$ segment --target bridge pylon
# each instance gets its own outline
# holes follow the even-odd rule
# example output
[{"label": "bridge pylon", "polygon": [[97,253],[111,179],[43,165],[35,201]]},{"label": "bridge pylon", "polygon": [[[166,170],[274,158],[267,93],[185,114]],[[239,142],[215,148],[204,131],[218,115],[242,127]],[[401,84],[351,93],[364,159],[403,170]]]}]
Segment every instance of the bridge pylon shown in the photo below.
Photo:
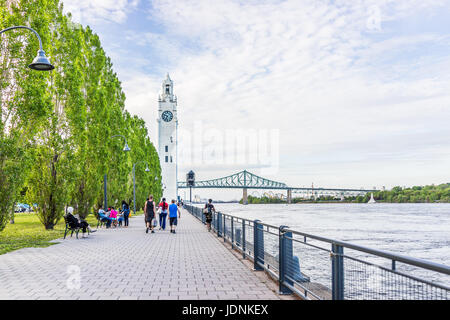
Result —
[{"label": "bridge pylon", "polygon": [[292,203],[292,191],[291,189],[287,189],[287,203],[290,204]]},{"label": "bridge pylon", "polygon": [[247,188],[243,188],[243,205],[248,205],[248,190]]}]

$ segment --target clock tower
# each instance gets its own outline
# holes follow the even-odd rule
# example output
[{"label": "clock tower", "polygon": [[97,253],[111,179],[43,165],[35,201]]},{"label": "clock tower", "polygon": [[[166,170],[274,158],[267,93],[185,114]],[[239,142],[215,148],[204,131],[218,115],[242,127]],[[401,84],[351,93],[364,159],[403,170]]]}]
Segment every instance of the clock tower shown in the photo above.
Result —
[{"label": "clock tower", "polygon": [[177,113],[177,98],[173,93],[173,82],[170,78],[168,73],[162,84],[162,92],[159,97],[158,121],[158,146],[161,169],[163,188],[163,196],[169,204],[173,198],[177,201],[177,128],[178,124]]}]

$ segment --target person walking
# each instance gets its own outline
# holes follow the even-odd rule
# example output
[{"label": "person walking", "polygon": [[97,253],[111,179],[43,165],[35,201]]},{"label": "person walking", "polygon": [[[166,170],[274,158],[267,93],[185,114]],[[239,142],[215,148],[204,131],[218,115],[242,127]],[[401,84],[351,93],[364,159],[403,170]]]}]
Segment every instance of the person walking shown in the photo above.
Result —
[{"label": "person walking", "polygon": [[122,207],[124,222],[124,227],[128,227],[129,223],[129,220],[130,210],[129,206],[125,200],[123,200],[122,203]]},{"label": "person walking", "polygon": [[147,226],[146,231],[147,234],[150,229],[152,234],[153,233],[154,233],[152,221],[155,217],[156,212],[155,208],[155,204],[153,200],[153,196],[151,195],[150,194],[148,201],[147,200],[144,207],[146,226]]},{"label": "person walking", "polygon": [[215,213],[215,209],[213,204],[212,203],[212,199],[209,199],[207,204],[206,204],[204,209],[203,211],[206,217],[206,223],[208,231],[212,231],[211,230],[212,214]]},{"label": "person walking", "polygon": [[159,223],[160,227],[159,229],[165,230],[166,226],[167,211],[169,206],[165,198],[162,198],[162,202],[159,205],[160,210],[161,210],[159,214]]},{"label": "person walking", "polygon": [[169,212],[170,232],[172,233],[176,233],[175,230],[178,220],[181,216],[181,212],[179,208],[175,202],[177,201],[173,200],[172,199],[172,203],[169,207]]}]

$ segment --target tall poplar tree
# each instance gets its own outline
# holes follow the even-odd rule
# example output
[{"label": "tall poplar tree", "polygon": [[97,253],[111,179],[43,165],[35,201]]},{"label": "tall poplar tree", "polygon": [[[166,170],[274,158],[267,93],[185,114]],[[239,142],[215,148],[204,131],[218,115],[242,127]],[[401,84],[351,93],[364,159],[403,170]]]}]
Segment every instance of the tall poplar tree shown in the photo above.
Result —
[{"label": "tall poplar tree", "polygon": [[[96,210],[103,200],[103,175],[108,174],[108,203],[119,207],[121,200],[131,201],[132,197],[132,165],[137,161],[146,160],[152,171],[147,175],[144,170],[136,170],[138,203],[142,203],[150,192],[159,197],[161,193],[159,158],[153,145],[148,138],[148,133],[143,120],[125,111],[125,95],[111,61],[102,48],[99,37],[88,27],[72,23],[70,14],[63,14],[62,4],[57,0],[0,0],[0,28],[16,25],[27,25],[37,30],[41,37],[47,54],[56,68],[50,72],[38,72],[26,68],[37,52],[38,44],[33,34],[22,30],[1,35],[0,52],[1,108],[0,137],[0,231],[4,228],[19,190],[26,190],[26,197],[31,204],[37,204],[36,211],[46,229],[52,229],[62,217],[65,206],[72,205],[83,218]],[[125,136],[132,151],[127,153],[122,151],[124,144],[123,139],[111,137],[119,134]]]}]

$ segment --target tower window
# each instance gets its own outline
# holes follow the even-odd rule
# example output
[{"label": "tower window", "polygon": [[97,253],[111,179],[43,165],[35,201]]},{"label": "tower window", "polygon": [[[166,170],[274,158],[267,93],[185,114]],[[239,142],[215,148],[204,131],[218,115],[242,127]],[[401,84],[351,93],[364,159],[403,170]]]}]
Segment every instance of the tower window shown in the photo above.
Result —
[{"label": "tower window", "polygon": [[170,156],[170,161],[172,164],[173,161],[172,156]]},{"label": "tower window", "polygon": [[165,156],[165,161],[167,164],[168,160],[168,156]]},{"label": "tower window", "polygon": [[166,85],[166,94],[170,94],[170,85]]},{"label": "tower window", "polygon": [[168,152],[168,146],[165,146],[165,152]]}]

